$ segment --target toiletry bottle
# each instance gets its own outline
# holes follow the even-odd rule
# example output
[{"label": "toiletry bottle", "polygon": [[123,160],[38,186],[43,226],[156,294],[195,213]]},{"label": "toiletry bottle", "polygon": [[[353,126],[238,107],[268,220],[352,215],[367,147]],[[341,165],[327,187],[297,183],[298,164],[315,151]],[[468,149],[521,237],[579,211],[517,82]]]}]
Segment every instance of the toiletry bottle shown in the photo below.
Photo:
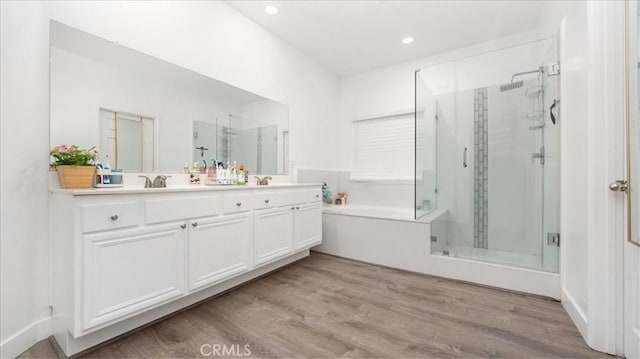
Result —
[{"label": "toiletry bottle", "polygon": [[185,163],[183,167],[183,172],[185,173],[189,173],[189,167],[188,163]]},{"label": "toiletry bottle", "polygon": [[210,178],[215,178],[216,176],[216,166],[217,168],[216,161],[213,159],[212,158],[208,171],[207,177]]},{"label": "toiletry bottle", "polygon": [[199,173],[199,166],[198,162],[195,162],[193,163],[192,172],[197,173]]},{"label": "toiletry bottle", "polygon": [[[103,169],[106,170],[110,170],[109,157],[109,153],[105,154],[106,159],[106,163],[103,165]],[[103,175],[102,178],[102,183],[105,184],[110,184],[110,176],[108,175]]]},{"label": "toiletry bottle", "polygon": [[231,169],[231,183],[233,184],[237,184],[238,180],[237,168],[236,161],[234,161],[233,166]]},{"label": "toiletry bottle", "polygon": [[[96,173],[95,184],[102,184],[102,175]],[[100,163],[99,159],[97,159],[95,164],[96,170],[99,170],[103,168],[102,164]]]},{"label": "toiletry bottle", "polygon": [[242,185],[243,185],[247,182],[245,182],[244,165],[242,164],[240,164],[238,168],[237,175],[237,184]]}]

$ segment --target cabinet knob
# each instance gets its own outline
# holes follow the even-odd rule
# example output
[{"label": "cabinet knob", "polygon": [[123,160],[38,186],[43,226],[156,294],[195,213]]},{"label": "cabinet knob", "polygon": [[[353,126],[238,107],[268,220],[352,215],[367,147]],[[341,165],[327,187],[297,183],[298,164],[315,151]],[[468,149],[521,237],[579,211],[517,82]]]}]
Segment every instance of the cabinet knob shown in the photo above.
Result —
[{"label": "cabinet knob", "polygon": [[119,216],[116,214],[113,215],[109,218],[114,221],[119,219]]},{"label": "cabinet knob", "polygon": [[316,194],[315,197],[318,198],[319,198],[319,194]]},{"label": "cabinet knob", "polygon": [[182,229],[184,229],[188,226],[185,224],[181,224],[180,227]]},{"label": "cabinet knob", "polygon": [[265,199],[264,202],[266,204],[270,203],[269,202],[269,199]]},{"label": "cabinet knob", "polygon": [[294,210],[294,207],[291,207],[291,210]]},{"label": "cabinet knob", "polygon": [[298,210],[301,208],[298,206],[294,207]]},{"label": "cabinet knob", "polygon": [[241,202],[237,202],[236,205],[238,207],[239,207],[243,204]]},{"label": "cabinet knob", "polygon": [[194,228],[198,226],[198,223],[197,222],[192,222],[191,224],[193,228],[194,226]]}]

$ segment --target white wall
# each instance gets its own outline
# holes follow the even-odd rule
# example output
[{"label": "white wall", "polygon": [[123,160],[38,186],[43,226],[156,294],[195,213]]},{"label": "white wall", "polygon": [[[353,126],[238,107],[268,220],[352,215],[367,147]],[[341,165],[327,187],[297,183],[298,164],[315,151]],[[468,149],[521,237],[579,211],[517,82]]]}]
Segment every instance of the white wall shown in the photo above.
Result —
[{"label": "white wall", "polygon": [[[326,146],[326,139],[335,134],[335,117],[337,82],[335,77],[300,53],[222,2],[2,2],[0,6],[1,62],[1,180],[1,231],[0,338],[2,357],[16,355],[38,340],[37,323],[48,318],[47,298],[48,286],[48,207],[47,176],[49,143],[48,94],[48,21],[52,19],[239,87],[289,106],[291,154],[295,166],[326,168],[339,156],[339,146]],[[45,326],[41,335],[49,335]],[[317,155],[318,149],[322,149],[323,156]]]},{"label": "white wall", "polygon": [[0,4],[0,127],[0,199],[0,346],[0,357],[13,357],[42,337],[49,335],[46,328],[39,334],[39,322],[48,317],[47,299],[48,293],[48,191],[47,176],[49,143],[48,120],[48,38],[39,4],[35,2],[2,2]]}]

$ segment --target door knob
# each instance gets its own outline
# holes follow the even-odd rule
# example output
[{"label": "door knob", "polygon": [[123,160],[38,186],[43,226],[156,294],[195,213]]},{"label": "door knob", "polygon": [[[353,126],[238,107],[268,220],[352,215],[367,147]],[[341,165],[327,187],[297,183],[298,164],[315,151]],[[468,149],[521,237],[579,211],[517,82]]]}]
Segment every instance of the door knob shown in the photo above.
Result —
[{"label": "door knob", "polygon": [[609,187],[610,190],[616,192],[626,192],[628,188],[628,185],[626,180],[616,180],[616,181],[610,184]]}]

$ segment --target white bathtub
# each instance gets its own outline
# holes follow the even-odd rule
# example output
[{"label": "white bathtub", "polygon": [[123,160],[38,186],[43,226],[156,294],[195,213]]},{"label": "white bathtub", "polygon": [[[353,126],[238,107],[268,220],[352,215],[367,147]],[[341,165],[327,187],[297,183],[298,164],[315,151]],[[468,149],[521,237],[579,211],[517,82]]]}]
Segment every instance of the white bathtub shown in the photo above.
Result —
[{"label": "white bathtub", "polygon": [[402,208],[382,207],[355,205],[325,205],[323,207],[323,213],[332,214],[338,214],[342,215],[363,217],[385,219],[401,220],[406,221],[414,221],[414,212],[412,208]]},{"label": "white bathtub", "polygon": [[439,255],[431,255],[431,234],[441,239],[447,238],[447,209],[435,209],[418,220],[414,220],[414,212],[412,208],[394,208],[354,205],[334,206],[326,204],[323,208],[323,243],[313,248],[315,251],[405,270],[462,280],[550,297],[558,299],[560,295],[559,275],[555,274],[465,259]]},{"label": "white bathtub", "polygon": [[440,211],[436,210],[419,220],[414,220],[414,212],[412,208],[394,208],[354,205],[324,205],[323,210],[323,243],[313,249],[316,251],[402,269],[421,272],[425,270],[425,258],[430,254],[430,222]]},{"label": "white bathtub", "polygon": [[[331,205],[323,204],[323,213],[328,214],[332,214],[380,219],[416,222],[413,208],[380,207],[376,206],[352,205]],[[430,223],[435,218],[447,210],[439,210],[438,209],[430,212],[416,221]]]}]

